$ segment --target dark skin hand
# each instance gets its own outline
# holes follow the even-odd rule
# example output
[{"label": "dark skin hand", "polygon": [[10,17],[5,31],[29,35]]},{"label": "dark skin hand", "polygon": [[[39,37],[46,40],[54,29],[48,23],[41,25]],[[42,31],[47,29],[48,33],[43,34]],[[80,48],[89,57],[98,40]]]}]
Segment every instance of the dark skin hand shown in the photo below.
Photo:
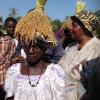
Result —
[{"label": "dark skin hand", "polygon": [[82,66],[86,60],[85,59],[83,60],[78,64],[73,67],[71,71],[73,73],[74,73],[74,69],[78,70],[79,72],[79,67],[80,63]]},{"label": "dark skin hand", "polygon": [[[86,60],[85,59],[80,62],[79,64],[77,64],[72,68],[71,73],[74,74],[75,76],[77,76],[77,79],[79,82],[82,82],[82,78],[81,78],[81,71],[82,69],[79,70],[79,66],[80,66],[80,64],[83,65]],[[75,69],[77,71],[77,74],[74,72]],[[78,74],[78,73],[80,73]],[[78,75],[78,76],[77,76]]]},{"label": "dark skin hand", "polygon": [[24,57],[20,55],[18,55],[14,56],[14,58],[12,60],[12,64],[18,63],[22,63],[26,62],[26,58],[24,58]]}]

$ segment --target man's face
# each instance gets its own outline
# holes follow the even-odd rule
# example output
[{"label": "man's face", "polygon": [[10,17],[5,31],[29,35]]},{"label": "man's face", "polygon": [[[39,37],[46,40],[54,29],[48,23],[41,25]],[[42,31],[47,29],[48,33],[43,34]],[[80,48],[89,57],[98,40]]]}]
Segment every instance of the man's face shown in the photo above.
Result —
[{"label": "man's face", "polygon": [[8,24],[5,25],[5,29],[7,32],[7,34],[13,38],[14,36],[15,29],[16,23],[12,22],[14,21],[10,21],[6,23]]}]

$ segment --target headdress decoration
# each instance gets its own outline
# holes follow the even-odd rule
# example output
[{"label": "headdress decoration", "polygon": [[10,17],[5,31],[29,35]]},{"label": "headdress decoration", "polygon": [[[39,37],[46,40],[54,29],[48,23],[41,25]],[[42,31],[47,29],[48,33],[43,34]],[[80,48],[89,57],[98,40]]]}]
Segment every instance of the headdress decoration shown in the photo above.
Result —
[{"label": "headdress decoration", "polygon": [[83,9],[84,11],[84,7],[86,6],[86,3],[81,1],[82,0],[76,2],[76,14],[82,11]]},{"label": "headdress decoration", "polygon": [[[36,37],[34,36],[38,36],[41,37],[38,35],[42,35],[40,36],[44,38],[41,38],[45,40],[44,41],[48,43],[53,43],[51,44],[56,45],[57,42],[54,36],[54,34],[52,30],[52,27],[50,19],[48,17],[43,10],[44,10],[44,6],[47,0],[37,0],[35,9],[31,11],[19,20],[19,21],[16,26],[15,33],[15,37],[20,40],[23,41],[21,40],[25,39],[26,46],[27,45],[32,41],[36,40]],[[41,39],[40,37],[39,39]]]},{"label": "headdress decoration", "polygon": [[98,16],[97,18],[96,16],[92,11],[88,10],[84,10],[80,12],[71,17],[71,19],[76,18],[80,21],[82,22],[86,29],[87,28],[92,34],[92,36],[96,28],[100,23]]},{"label": "headdress decoration", "polygon": [[[76,10],[75,14],[76,14],[82,11],[84,8],[86,4],[87,3],[83,2],[80,0],[81,1],[77,1],[76,4]],[[62,30],[66,28],[68,29],[72,26],[72,22],[71,18],[68,18],[67,20],[61,28]]]}]

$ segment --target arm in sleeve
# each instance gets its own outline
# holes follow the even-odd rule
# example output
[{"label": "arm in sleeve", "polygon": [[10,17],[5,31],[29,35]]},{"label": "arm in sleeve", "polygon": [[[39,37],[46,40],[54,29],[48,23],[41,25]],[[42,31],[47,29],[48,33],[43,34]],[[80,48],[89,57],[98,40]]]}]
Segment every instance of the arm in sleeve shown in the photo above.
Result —
[{"label": "arm in sleeve", "polygon": [[10,48],[11,59],[15,54],[16,50],[16,46],[14,41],[12,41]]},{"label": "arm in sleeve", "polygon": [[[3,47],[4,48],[7,48],[5,49],[4,50],[3,52],[0,52],[0,65],[2,65],[8,57],[11,62],[11,58],[14,56],[16,47],[14,40],[12,38],[8,38],[8,39],[5,43],[0,45],[3,51]],[[3,45],[3,46],[2,47],[2,45]]]},{"label": "arm in sleeve", "polygon": [[62,44],[60,40],[56,35],[55,37],[58,43],[58,44],[55,48],[54,46],[52,54],[53,56],[51,58],[51,63],[56,63],[54,64],[58,63],[59,59],[60,60],[64,53],[64,48],[63,50]]},{"label": "arm in sleeve", "polygon": [[7,71],[6,77],[4,85],[4,90],[6,93],[6,98],[11,97],[14,95],[14,80],[16,73],[16,71],[13,67],[12,65]]},{"label": "arm in sleeve", "polygon": [[[5,57],[8,53],[9,48],[8,47],[10,46],[7,45],[7,41],[4,41],[4,43],[1,39],[0,46],[0,63],[2,66],[2,60],[4,60],[7,59]],[[8,48],[6,49],[4,51],[4,48]],[[5,58],[5,59],[4,59],[4,58]]]},{"label": "arm in sleeve", "polygon": [[53,100],[66,100],[67,92],[68,88],[67,90],[66,78],[65,80],[65,74],[62,68],[58,65],[55,66],[57,67],[52,67],[52,72],[51,70],[52,73],[50,75],[50,82],[53,95]]},{"label": "arm in sleeve", "polygon": [[24,45],[23,42],[18,41],[17,47],[16,50],[16,55],[21,55],[21,49],[22,49]]}]

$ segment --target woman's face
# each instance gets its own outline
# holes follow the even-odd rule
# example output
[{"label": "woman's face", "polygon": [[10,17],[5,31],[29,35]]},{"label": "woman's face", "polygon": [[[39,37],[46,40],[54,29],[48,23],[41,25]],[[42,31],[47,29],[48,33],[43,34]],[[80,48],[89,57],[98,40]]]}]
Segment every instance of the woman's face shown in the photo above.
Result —
[{"label": "woman's face", "polygon": [[43,55],[45,51],[45,48],[40,47],[35,44],[32,44],[32,43],[28,46],[25,45],[24,48],[24,50],[26,54],[27,60],[30,62],[35,62],[40,59]]},{"label": "woman's face", "polygon": [[82,35],[84,35],[83,29],[81,27],[78,23],[73,21],[72,26],[70,29],[70,34],[72,39],[79,40],[81,39]]}]

